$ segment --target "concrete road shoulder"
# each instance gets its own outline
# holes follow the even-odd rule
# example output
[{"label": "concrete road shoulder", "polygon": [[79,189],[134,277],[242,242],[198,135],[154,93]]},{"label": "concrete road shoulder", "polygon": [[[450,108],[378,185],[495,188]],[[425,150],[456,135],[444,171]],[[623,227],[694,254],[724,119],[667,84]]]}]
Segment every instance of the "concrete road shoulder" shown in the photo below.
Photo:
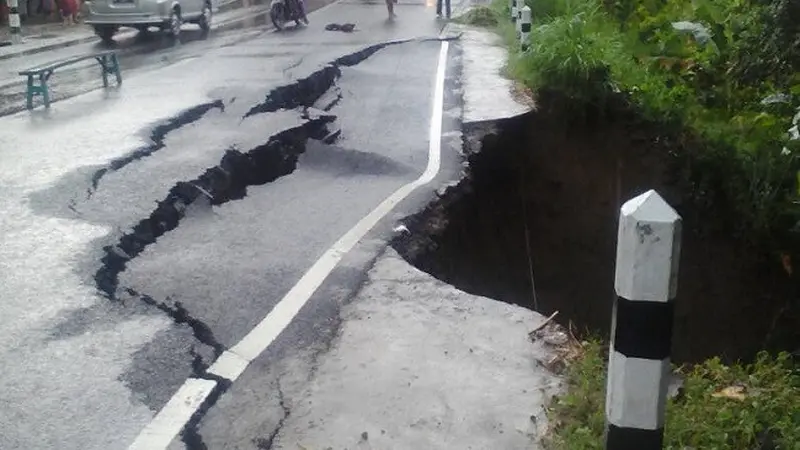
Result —
[{"label": "concrete road shoulder", "polygon": [[389,248],[369,273],[367,281],[352,302],[343,308],[340,332],[329,352],[321,356],[315,375],[301,394],[286,405],[290,411],[271,448],[294,449],[301,448],[448,449],[537,449],[546,425],[544,403],[560,390],[560,379],[539,364],[553,355],[542,344],[531,342],[527,334],[543,321],[544,317],[532,311],[462,292],[415,269]]}]

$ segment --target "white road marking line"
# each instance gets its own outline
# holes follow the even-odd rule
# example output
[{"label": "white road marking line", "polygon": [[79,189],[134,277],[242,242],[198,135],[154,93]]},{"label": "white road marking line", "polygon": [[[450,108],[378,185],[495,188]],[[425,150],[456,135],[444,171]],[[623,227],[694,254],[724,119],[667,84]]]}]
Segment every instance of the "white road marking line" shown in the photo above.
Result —
[{"label": "white road marking line", "polygon": [[189,378],[181,387],[154,419],[139,435],[134,443],[130,446],[128,450],[152,450],[158,448],[165,448],[181,430],[184,425],[213,390],[216,385],[215,381],[203,379]]},{"label": "white road marking line", "polygon": [[[321,256],[263,320],[238,343],[220,356],[207,372],[223,377],[233,382],[241,375],[251,362],[269,346],[291,322],[312,295],[346,254],[390,211],[416,189],[432,181],[439,171],[441,164],[441,141],[444,97],[444,85],[449,42],[443,41],[441,45],[435,81],[429,137],[428,165],[419,178],[399,188],[362,219]],[[165,449],[186,424],[215,386],[216,382],[210,380],[190,378],[186,382],[136,439],[128,450],[150,450]]]}]

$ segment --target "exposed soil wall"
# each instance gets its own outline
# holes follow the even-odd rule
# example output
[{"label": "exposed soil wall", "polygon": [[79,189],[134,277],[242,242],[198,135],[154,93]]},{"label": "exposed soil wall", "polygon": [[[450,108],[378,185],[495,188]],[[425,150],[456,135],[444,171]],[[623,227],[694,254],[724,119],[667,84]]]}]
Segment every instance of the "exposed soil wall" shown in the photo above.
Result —
[{"label": "exposed soil wall", "polygon": [[[614,296],[613,281],[617,217],[622,202],[649,189],[656,189],[685,218],[674,337],[674,360],[694,361],[718,354],[728,359],[747,358],[766,346],[794,350],[800,328],[798,317],[784,308],[792,293],[788,278],[773,261],[765,262],[763,253],[749,249],[726,233],[719,219],[725,212],[694,208],[676,175],[686,151],[658,134],[656,129],[627,115],[592,123],[583,120],[567,121],[576,115],[558,108],[559,99],[543,99],[538,112],[495,124],[486,124],[465,130],[465,146],[470,155],[470,169],[465,180],[421,213],[407,219],[411,234],[397,239],[394,245],[404,257],[421,269],[468,292],[538,309],[546,315],[558,309],[561,322],[572,320],[579,328],[608,333]],[[531,288],[531,268],[534,275],[537,303]]]}]

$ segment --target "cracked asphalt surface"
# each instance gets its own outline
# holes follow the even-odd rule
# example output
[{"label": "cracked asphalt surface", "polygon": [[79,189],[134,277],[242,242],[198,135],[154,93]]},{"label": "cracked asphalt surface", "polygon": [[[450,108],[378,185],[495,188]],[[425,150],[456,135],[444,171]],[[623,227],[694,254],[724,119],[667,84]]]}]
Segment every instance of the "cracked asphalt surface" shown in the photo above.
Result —
[{"label": "cracked asphalt surface", "polygon": [[[434,3],[399,2],[397,20],[389,23],[382,3],[343,0],[312,14],[310,26],[277,33],[257,29],[223,33],[206,40],[122,56],[125,80],[121,89],[98,90],[84,68],[61,80],[60,98],[49,111],[20,112],[0,118],[0,208],[3,218],[0,227],[0,365],[0,449],[125,449],[189,376],[202,377],[215,358],[249,332],[329,246],[397,188],[418,177],[426,167],[433,84],[443,23],[436,20]],[[298,391],[313,376],[317,358],[326,351],[339,323],[339,308],[357,291],[373,259],[386,245],[394,222],[432,198],[436,187],[454,177],[459,165],[456,141],[444,148],[442,173],[433,184],[403,203],[345,258],[275,343],[255,361],[233,385],[224,384],[169,448],[270,448],[289,412],[283,392]],[[6,114],[18,108],[13,86],[0,87],[0,105]],[[325,24],[356,22],[355,33],[328,32]],[[446,107],[458,107],[456,80],[449,79]],[[445,119],[454,130],[457,118]],[[2,64],[19,65],[13,58]]]}]

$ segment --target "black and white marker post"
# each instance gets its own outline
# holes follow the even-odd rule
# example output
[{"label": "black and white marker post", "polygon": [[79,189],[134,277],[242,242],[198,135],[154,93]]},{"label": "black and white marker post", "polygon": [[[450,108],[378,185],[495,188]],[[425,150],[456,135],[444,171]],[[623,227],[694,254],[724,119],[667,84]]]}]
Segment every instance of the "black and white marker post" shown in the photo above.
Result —
[{"label": "black and white marker post", "polygon": [[20,44],[22,41],[21,28],[21,24],[19,12],[19,0],[8,0],[9,14],[9,22],[11,41],[12,44]]},{"label": "black and white marker post", "polygon": [[520,38],[520,44],[523,51],[527,51],[529,44],[529,40],[531,29],[532,15],[530,7],[526,5],[522,9],[521,13]]},{"label": "black and white marker post", "polygon": [[517,14],[517,10],[518,0],[510,0],[511,2],[511,19],[516,25]]},{"label": "black and white marker post", "polygon": [[606,405],[606,426],[605,450],[657,450],[662,448],[664,437],[664,420],[670,369],[670,355],[673,320],[673,302],[676,290],[681,238],[681,217],[657,192],[651,190],[626,202],[621,208],[618,233],[615,280],[616,297],[612,319],[612,338],[609,358]]}]

